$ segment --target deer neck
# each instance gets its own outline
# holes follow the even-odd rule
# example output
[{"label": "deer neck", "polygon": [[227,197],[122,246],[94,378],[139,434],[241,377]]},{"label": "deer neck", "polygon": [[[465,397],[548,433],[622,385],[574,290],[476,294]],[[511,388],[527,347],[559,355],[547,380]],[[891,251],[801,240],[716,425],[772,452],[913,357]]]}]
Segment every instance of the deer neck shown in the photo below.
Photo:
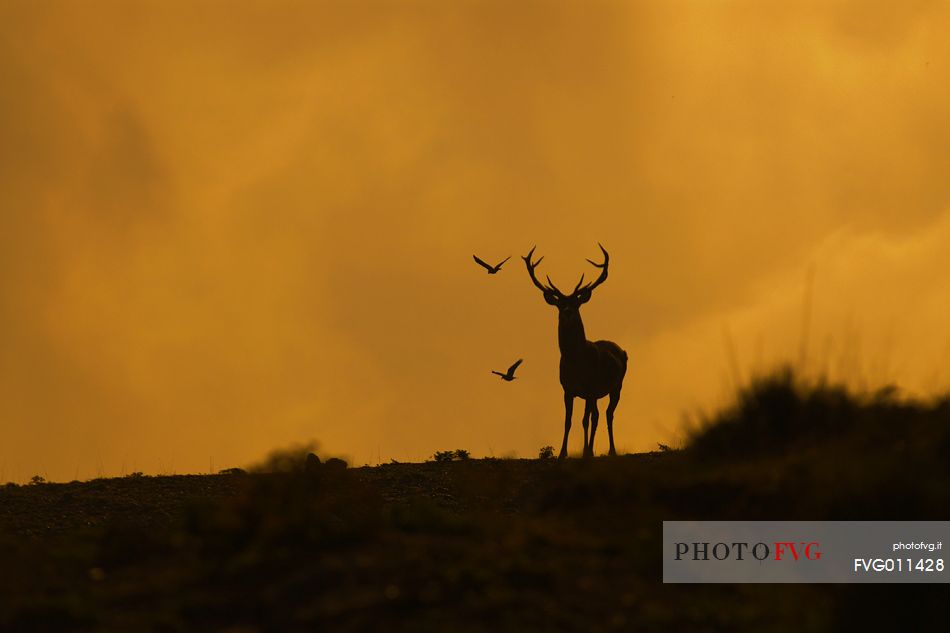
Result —
[{"label": "deer neck", "polygon": [[560,349],[562,356],[566,355],[569,356],[579,352],[583,349],[586,343],[586,337],[584,327],[578,310],[571,313],[559,313],[558,336]]}]

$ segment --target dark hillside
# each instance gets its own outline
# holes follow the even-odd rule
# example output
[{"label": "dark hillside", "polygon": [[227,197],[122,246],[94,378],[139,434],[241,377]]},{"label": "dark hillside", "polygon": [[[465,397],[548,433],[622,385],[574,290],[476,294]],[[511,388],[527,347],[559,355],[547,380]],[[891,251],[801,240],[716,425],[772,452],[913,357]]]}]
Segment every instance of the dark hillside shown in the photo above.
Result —
[{"label": "dark hillside", "polygon": [[750,387],[732,408],[714,417],[685,450],[589,460],[474,460],[269,474],[124,478],[0,488],[0,631],[312,631],[318,627],[336,631],[554,630],[819,631],[878,625],[917,631],[942,617],[944,590],[932,587],[769,585],[675,586],[661,584],[660,557],[662,519],[950,519],[950,408],[945,400],[926,404],[901,400],[891,391],[859,397],[839,388],[804,384],[781,372]]}]

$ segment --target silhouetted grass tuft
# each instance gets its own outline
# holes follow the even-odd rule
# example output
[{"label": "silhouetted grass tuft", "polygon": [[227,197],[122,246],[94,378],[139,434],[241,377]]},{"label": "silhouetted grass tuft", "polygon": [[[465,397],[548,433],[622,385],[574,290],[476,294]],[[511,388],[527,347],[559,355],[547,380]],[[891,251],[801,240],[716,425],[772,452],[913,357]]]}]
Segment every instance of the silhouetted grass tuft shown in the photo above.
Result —
[{"label": "silhouetted grass tuft", "polygon": [[866,393],[858,393],[843,386],[800,378],[786,365],[771,374],[756,379],[739,393],[736,403],[703,422],[691,435],[687,443],[691,455],[715,460],[777,456],[800,450],[818,450],[847,437],[850,447],[865,450],[885,450],[911,433],[916,443],[942,445],[947,441],[950,427],[950,409],[946,398],[928,402],[901,398],[897,389],[892,386]]}]

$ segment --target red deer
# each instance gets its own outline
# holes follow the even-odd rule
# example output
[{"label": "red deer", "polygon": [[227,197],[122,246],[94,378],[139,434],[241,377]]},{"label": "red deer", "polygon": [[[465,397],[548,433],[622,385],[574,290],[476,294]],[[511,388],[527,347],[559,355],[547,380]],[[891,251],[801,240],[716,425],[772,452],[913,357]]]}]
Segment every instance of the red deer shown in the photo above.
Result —
[{"label": "red deer", "polygon": [[[610,395],[606,413],[610,455],[616,455],[613,433],[613,416],[619,400],[627,365],[627,353],[616,344],[607,340],[587,341],[579,310],[581,305],[590,300],[593,290],[607,279],[609,256],[604,247],[599,244],[604,256],[603,264],[587,261],[601,270],[597,280],[584,285],[584,274],[571,294],[564,294],[547,278],[547,285],[542,284],[535,276],[535,269],[543,257],[532,263],[535,247],[523,258],[531,280],[542,291],[545,301],[558,309],[558,339],[560,351],[560,382],[564,392],[565,419],[564,434],[559,460],[567,457],[567,445],[571,422],[574,398],[582,398],[586,404],[583,420],[584,436],[584,457],[592,456],[599,415],[597,399]],[[588,420],[591,424],[588,440]]]}]

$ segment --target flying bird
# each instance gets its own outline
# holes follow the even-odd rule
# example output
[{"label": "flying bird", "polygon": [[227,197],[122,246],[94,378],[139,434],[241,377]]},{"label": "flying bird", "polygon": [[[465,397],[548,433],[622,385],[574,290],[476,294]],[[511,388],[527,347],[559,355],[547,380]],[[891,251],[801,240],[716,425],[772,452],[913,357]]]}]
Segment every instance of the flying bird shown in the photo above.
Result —
[{"label": "flying bird", "polygon": [[473,255],[474,260],[483,267],[487,269],[488,274],[495,274],[501,269],[502,265],[510,259],[510,256],[506,258],[495,266],[494,267],[488,264],[484,261],[477,257],[478,256]]},{"label": "flying bird", "polygon": [[515,379],[514,372],[523,361],[523,359],[519,359],[512,365],[508,368],[507,373],[503,373],[496,371],[492,370],[492,373],[500,376],[502,380],[507,381],[511,381]]}]

